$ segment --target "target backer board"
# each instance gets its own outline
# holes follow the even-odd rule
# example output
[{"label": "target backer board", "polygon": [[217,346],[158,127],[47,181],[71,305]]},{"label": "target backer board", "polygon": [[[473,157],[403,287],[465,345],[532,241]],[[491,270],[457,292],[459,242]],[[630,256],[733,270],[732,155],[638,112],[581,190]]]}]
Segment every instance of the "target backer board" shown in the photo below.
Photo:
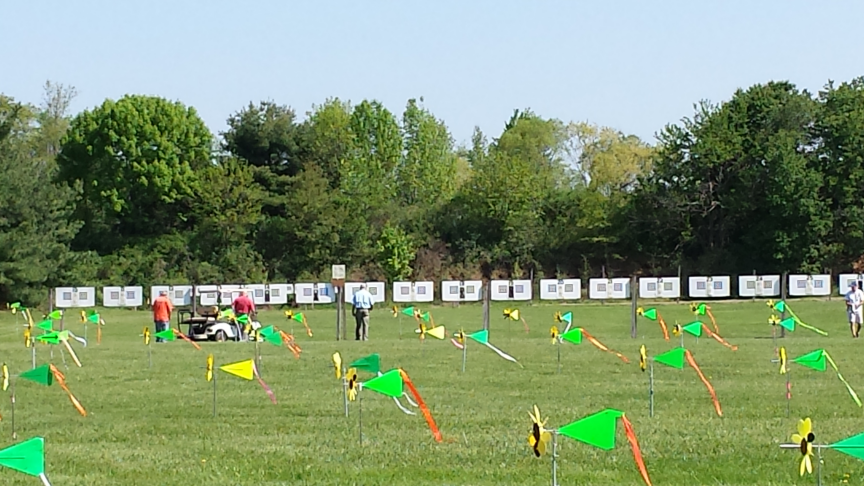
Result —
[{"label": "target backer board", "polygon": [[334,295],[333,286],[329,283],[297,283],[294,285],[295,297],[295,302],[299,304],[328,304],[333,302]]},{"label": "target backer board", "polygon": [[103,298],[103,307],[138,307],[143,305],[143,287],[137,286],[128,286],[124,287],[116,286],[107,286],[102,288]]},{"label": "target backer board", "polygon": [[[365,282],[367,289],[372,296],[373,305],[385,302],[385,282]],[[354,293],[359,290],[360,286],[364,284],[360,282],[347,282],[344,284],[345,290],[345,302],[349,304],[353,301]]]},{"label": "target backer board", "polygon": [[240,295],[240,291],[243,290],[243,286],[240,285],[230,284],[219,285],[219,299],[220,305],[225,306],[231,306],[236,298]]},{"label": "target backer board", "polygon": [[589,279],[589,299],[596,300],[606,300],[625,299],[630,298],[630,278],[613,278],[609,279],[599,278]]},{"label": "target backer board", "polygon": [[639,279],[639,298],[650,298],[672,299],[680,297],[680,279],[677,277],[643,277]]},{"label": "target backer board", "polygon": [[159,295],[160,292],[165,291],[170,302],[175,306],[188,306],[192,304],[192,293],[193,287],[190,285],[156,285],[150,287],[150,301],[151,305]]},{"label": "target backer board", "polygon": [[[294,288],[293,284],[281,283],[272,283],[270,284],[264,284],[264,297],[263,304],[277,305],[288,304],[290,295],[294,293]],[[256,304],[259,304],[256,299]]]},{"label": "target backer board", "polygon": [[201,306],[218,306],[220,299],[219,285],[200,285],[195,287],[195,293]]},{"label": "target backer board", "polygon": [[780,275],[742,275],[738,277],[738,295],[741,297],[778,297],[781,295],[780,282],[781,278]]},{"label": "target backer board", "polygon": [[864,274],[853,274],[840,274],[838,280],[839,287],[838,290],[838,294],[844,296],[850,290],[849,285],[853,282],[857,282],[859,290],[864,284]]},{"label": "target backer board", "polygon": [[95,307],[96,303],[95,287],[59,287],[54,289],[54,303],[57,308],[74,308]]},{"label": "target backer board", "polygon": [[482,281],[478,280],[470,280],[466,281],[441,281],[441,300],[445,302],[477,302],[481,300]]},{"label": "target backer board", "polygon": [[432,302],[434,299],[434,282],[430,281],[424,281],[420,282],[393,282],[393,294],[392,298],[393,302],[401,303],[424,302]]},{"label": "target backer board", "polygon": [[796,274],[794,275],[789,275],[789,283],[787,291],[788,295],[793,296],[828,296],[831,292],[831,288],[830,275],[812,275]]},{"label": "target backer board", "polygon": [[532,284],[531,280],[491,280],[490,285],[491,294],[490,297],[492,301],[528,301],[532,300]]},{"label": "target backer board", "polygon": [[581,300],[581,279],[570,278],[568,279],[540,279],[540,300]]},{"label": "target backer board", "polygon": [[731,293],[731,276],[691,276],[688,278],[689,288],[688,296],[694,298],[723,298],[730,297]]}]

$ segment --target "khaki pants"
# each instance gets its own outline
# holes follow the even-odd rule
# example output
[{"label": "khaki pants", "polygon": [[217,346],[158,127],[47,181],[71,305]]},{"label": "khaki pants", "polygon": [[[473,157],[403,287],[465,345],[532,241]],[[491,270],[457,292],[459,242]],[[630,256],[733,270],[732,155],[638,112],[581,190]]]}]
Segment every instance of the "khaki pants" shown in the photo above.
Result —
[{"label": "khaki pants", "polygon": [[368,333],[369,317],[370,313],[369,309],[355,309],[355,322],[356,320],[355,339],[358,340],[368,340]]}]

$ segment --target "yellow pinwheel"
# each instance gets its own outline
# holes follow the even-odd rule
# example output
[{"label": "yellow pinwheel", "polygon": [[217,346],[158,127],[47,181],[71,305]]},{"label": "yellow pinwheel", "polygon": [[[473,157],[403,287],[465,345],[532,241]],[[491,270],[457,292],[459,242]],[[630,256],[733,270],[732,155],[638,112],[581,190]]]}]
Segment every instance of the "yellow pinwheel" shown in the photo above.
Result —
[{"label": "yellow pinwheel", "polygon": [[149,346],[151,337],[149,327],[144,326],[143,330],[144,344]]},{"label": "yellow pinwheel", "polygon": [[682,327],[680,324],[676,323],[673,327],[672,331],[674,336],[680,336],[682,332]]},{"label": "yellow pinwheel", "polygon": [[646,371],[647,367],[647,351],[645,345],[641,345],[640,348],[639,353],[640,351],[639,364],[640,368],[643,372]]},{"label": "yellow pinwheel", "polygon": [[359,388],[359,384],[357,380],[357,373],[355,368],[351,368],[347,370],[346,375],[348,399],[351,401],[355,401]]},{"label": "yellow pinwheel", "polygon": [[779,347],[779,352],[780,374],[785,374],[787,371],[787,354],[785,348],[786,347]]},{"label": "yellow pinwheel", "polygon": [[208,382],[212,381],[213,378],[214,360],[213,354],[209,354],[207,358],[206,371],[206,378]]},{"label": "yellow pinwheel", "polygon": [[394,318],[398,317],[399,315],[399,311],[397,306],[393,306],[391,309],[392,314]]},{"label": "yellow pinwheel", "polygon": [[25,347],[30,348],[33,343],[32,344],[32,339],[31,330],[27,327],[24,331],[24,339]]},{"label": "yellow pinwheel", "polygon": [[560,334],[558,329],[557,326],[552,326],[550,330],[550,335],[552,342],[552,344],[557,344],[559,341],[559,336]]},{"label": "yellow pinwheel", "polygon": [[341,356],[339,352],[335,352],[332,356],[332,361],[334,365],[335,371],[335,375],[337,379],[341,378],[341,373],[342,361]]},{"label": "yellow pinwheel", "polygon": [[637,316],[643,316],[644,314],[644,308],[640,307],[638,307],[636,311]]},{"label": "yellow pinwheel", "polygon": [[812,474],[813,467],[812,464],[813,449],[812,444],[815,439],[812,429],[812,423],[810,417],[799,421],[797,429],[798,433],[791,436],[792,441],[800,445],[800,451],[803,456],[800,465],[799,472],[802,477],[806,471]]},{"label": "yellow pinwheel", "polygon": [[517,309],[504,309],[503,312],[503,316],[506,320],[508,318],[512,320],[517,321],[520,319],[520,311]]},{"label": "yellow pinwheel", "polygon": [[546,420],[541,420],[540,413],[538,407],[534,404],[533,413],[529,411],[529,416],[531,417],[533,422],[531,435],[529,436],[528,441],[536,457],[542,456],[545,452],[547,445],[551,439],[551,433],[545,429]]},{"label": "yellow pinwheel", "polygon": [[421,319],[418,324],[419,328],[414,331],[419,334],[419,338],[420,340],[424,340],[425,339],[425,335],[427,331],[427,327]]},{"label": "yellow pinwheel", "polygon": [[560,323],[564,322],[562,313],[560,311],[556,311],[554,315],[554,319],[556,323]]},{"label": "yellow pinwheel", "polygon": [[2,365],[2,390],[5,391],[8,389],[9,385],[9,372],[8,367],[4,362]]}]

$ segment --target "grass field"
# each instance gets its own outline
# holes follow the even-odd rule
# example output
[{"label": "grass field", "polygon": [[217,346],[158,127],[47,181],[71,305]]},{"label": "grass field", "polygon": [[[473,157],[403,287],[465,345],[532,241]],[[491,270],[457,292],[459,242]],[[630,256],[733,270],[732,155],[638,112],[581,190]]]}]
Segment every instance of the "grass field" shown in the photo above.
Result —
[{"label": "grass field", "polygon": [[[46,471],[54,486],[163,485],[535,485],[550,484],[550,457],[534,458],[526,441],[532,425],[527,411],[536,403],[553,428],[609,407],[623,410],[632,422],[654,485],[765,485],[814,484],[815,477],[798,478],[799,453],[777,447],[795,431],[797,419],[812,416],[817,443],[830,443],[864,431],[864,416],[830,368],[823,374],[792,363],[792,414],[786,418],[785,381],[778,373],[765,301],[712,305],[722,336],[741,347],[734,352],[707,338],[685,342],[716,391],[725,416],[715,414],[708,392],[692,369],[655,368],[655,418],[648,417],[647,375],[638,367],[638,347],[644,343],[652,356],[676,346],[677,337],[666,343],[656,323],[639,318],[639,339],[629,338],[629,305],[521,306],[530,331],[526,336],[521,324],[501,318],[502,305],[493,305],[490,342],[521,360],[524,370],[476,344],[469,343],[466,374],[460,373],[461,353],[447,341],[428,340],[422,346],[413,333],[413,322],[395,319],[385,307],[373,313],[369,342],[334,341],[335,312],[322,309],[306,311],[315,337],[307,338],[299,324],[295,330],[303,355],[296,361],[287,349],[263,343],[261,375],[278,397],[274,406],[259,385],[219,372],[219,417],[212,418],[212,387],[205,379],[206,353],[213,352],[217,365],[254,357],[253,343],[202,343],[202,352],[182,341],[153,345],[153,369],[148,369],[147,351],[139,335],[143,326],[152,324],[148,311],[102,311],[107,325],[99,346],[91,326],[87,349],[73,342],[84,368],[64,368],[56,347],[53,362],[66,374],[68,385],[90,414],[80,417],[57,385],[47,388],[23,380],[17,384],[16,426],[19,438],[46,437]],[[344,417],[341,382],[334,377],[330,357],[337,350],[347,362],[376,351],[381,355],[382,369],[405,368],[432,412],[445,440],[437,445],[421,415],[407,416],[389,398],[363,391],[363,446],[359,446],[357,404],[353,402],[349,419]],[[853,388],[864,393],[861,341],[850,339],[842,302],[790,302],[802,320],[830,332],[827,338],[800,328],[782,341],[792,358],[821,347],[828,350]],[[619,425],[616,450],[606,452],[566,438],[559,439],[559,484],[643,485],[622,429]],[[556,351],[548,336],[555,310],[573,310],[574,321],[610,347],[629,356],[629,365],[583,341],[582,345],[562,344],[562,373],[556,374]],[[30,354],[9,312],[0,315],[0,350],[13,375],[30,369]],[[825,451],[824,484],[864,483],[864,463],[834,451]],[[473,331],[482,328],[481,306],[431,308],[436,324]],[[659,306],[668,324],[694,320],[686,304]],[[0,401],[0,446],[12,445],[8,397]],[[9,470],[0,470],[0,484],[35,485],[40,480]],[[261,322],[291,328],[279,311],[263,313]],[[49,360],[49,346],[38,345],[38,363]],[[66,327],[81,335],[83,325],[75,321]]]}]

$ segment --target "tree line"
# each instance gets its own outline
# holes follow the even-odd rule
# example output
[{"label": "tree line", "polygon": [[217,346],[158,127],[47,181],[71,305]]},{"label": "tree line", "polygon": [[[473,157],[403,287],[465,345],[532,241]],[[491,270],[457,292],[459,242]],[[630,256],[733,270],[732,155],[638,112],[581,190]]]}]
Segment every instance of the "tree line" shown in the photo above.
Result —
[{"label": "tree line", "polygon": [[373,99],[354,104],[333,97],[300,117],[291,107],[270,101],[249,104],[227,118],[227,130],[213,135],[192,107],[158,97],[131,95],[73,115],[68,112],[76,90],[49,81],[41,105],[22,103],[0,93],[0,178],[6,190],[0,196],[0,299],[41,300],[45,287],[64,285],[148,285],[152,283],[246,283],[329,280],[330,264],[345,263],[352,279],[380,280],[551,277],[676,273],[679,266],[687,273],[717,274],[846,271],[864,264],[864,77],[809,93],[788,82],[771,82],[736,91],[726,103],[697,102],[691,115],[658,130],[654,144],[605,126],[545,118],[529,110],[517,110],[493,138],[476,128],[469,146],[456,146],[445,123],[424,107],[422,98],[409,100],[399,115]]}]

